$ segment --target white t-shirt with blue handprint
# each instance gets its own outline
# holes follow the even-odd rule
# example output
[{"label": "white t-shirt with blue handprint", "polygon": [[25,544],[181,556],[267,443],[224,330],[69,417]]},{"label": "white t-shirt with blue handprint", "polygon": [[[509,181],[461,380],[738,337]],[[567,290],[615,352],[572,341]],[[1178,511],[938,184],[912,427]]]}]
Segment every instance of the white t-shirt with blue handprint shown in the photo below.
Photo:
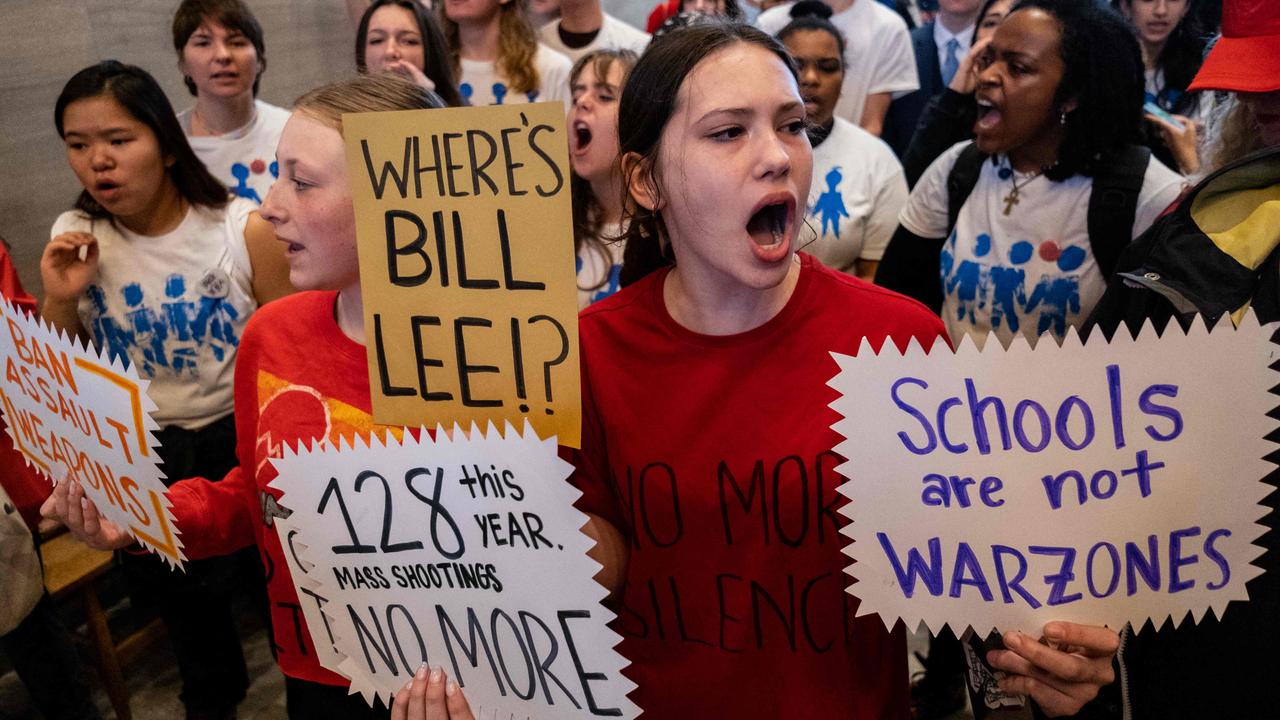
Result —
[{"label": "white t-shirt with blue handprint", "polygon": [[617,292],[620,288],[620,277],[626,240],[621,237],[626,230],[622,223],[610,223],[600,229],[600,245],[585,244],[578,250],[576,260],[576,279],[578,290],[578,306],[580,310]]},{"label": "white t-shirt with blue handprint", "polygon": [[223,135],[192,137],[191,132],[192,107],[178,114],[179,121],[195,154],[215,177],[224,183],[235,196],[254,201],[260,205],[279,174],[275,156],[276,148],[284,126],[290,115],[289,111],[256,99],[254,119],[244,127]]},{"label": "white t-shirt with blue handprint", "polygon": [[[940,273],[944,296],[942,316],[953,344],[968,334],[980,348],[992,332],[1006,347],[1017,334],[1034,341],[1047,332],[1060,341],[1070,327],[1081,327],[1107,285],[1092,253],[1087,230],[1088,208],[1093,178],[1078,175],[1057,183],[1042,176],[1025,181],[1019,176],[1018,203],[1005,215],[1006,199],[1013,187],[1006,158],[997,156],[997,163],[984,162],[976,185],[961,210],[954,229],[942,248]],[[899,221],[910,232],[923,238],[938,238],[946,234],[948,199],[945,181],[967,141],[953,146],[928,168],[913,191]],[[1136,238],[1180,195],[1183,179],[1152,157],[1139,195],[1132,232]]]},{"label": "white t-shirt with blue handprint", "polygon": [[160,236],[141,236],[108,219],[94,219],[77,210],[65,212],[54,222],[51,237],[67,232],[86,232],[98,239],[99,271],[78,302],[78,316],[95,345],[136,368],[140,376],[151,380],[146,393],[158,406],[152,417],[162,426],[172,425],[195,430],[233,411],[233,368],[244,327],[257,305],[252,288],[252,268],[243,233],[251,213],[257,209],[250,201],[238,197],[220,209],[192,205],[177,228]]},{"label": "white t-shirt with blue handprint", "polygon": [[555,100],[564,103],[567,112],[570,105],[569,79],[572,63],[567,57],[539,43],[533,62],[539,73],[540,88],[526,93],[520,93],[509,90],[506,79],[499,75],[496,62],[461,59],[459,85],[460,93],[465,101],[473,106],[516,104]]}]

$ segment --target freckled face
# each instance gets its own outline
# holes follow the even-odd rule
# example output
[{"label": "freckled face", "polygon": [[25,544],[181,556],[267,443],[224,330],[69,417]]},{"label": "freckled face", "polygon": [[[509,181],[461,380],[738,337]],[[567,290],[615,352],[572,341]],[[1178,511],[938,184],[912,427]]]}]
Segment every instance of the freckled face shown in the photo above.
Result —
[{"label": "freckled face", "polygon": [[353,200],[348,186],[343,139],[338,131],[303,112],[294,112],[284,127],[277,149],[281,177],[271,188],[261,210],[263,217],[273,224],[277,238],[288,244],[287,256],[290,268],[290,282],[299,290],[346,290],[359,285],[358,261]]}]

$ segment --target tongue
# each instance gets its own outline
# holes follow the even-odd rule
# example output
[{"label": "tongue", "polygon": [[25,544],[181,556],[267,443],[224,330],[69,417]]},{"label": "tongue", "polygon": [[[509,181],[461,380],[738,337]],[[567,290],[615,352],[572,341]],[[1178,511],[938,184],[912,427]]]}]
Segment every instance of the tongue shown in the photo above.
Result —
[{"label": "tongue", "polygon": [[978,121],[978,126],[985,129],[988,129],[998,124],[1001,120],[1001,112],[993,107],[980,117]]},{"label": "tongue", "polygon": [[752,216],[747,225],[747,229],[754,242],[761,246],[771,246],[782,242],[784,234],[785,215],[778,207],[763,209]]}]

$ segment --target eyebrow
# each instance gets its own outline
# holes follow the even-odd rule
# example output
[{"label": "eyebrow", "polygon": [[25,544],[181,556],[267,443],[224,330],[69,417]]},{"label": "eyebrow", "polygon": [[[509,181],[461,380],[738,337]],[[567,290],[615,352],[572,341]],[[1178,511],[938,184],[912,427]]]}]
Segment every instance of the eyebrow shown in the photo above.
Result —
[{"label": "eyebrow", "polygon": [[121,126],[107,128],[91,132],[81,132],[73,130],[66,130],[63,137],[90,137],[96,135],[129,134],[134,130],[130,128]]},{"label": "eyebrow", "polygon": [[[755,109],[746,107],[732,107],[728,108],[719,108],[706,113],[698,120],[700,122],[719,115],[726,115],[732,117],[747,117],[755,114]],[[774,110],[774,112],[786,112],[804,106],[799,100],[790,100]]]}]

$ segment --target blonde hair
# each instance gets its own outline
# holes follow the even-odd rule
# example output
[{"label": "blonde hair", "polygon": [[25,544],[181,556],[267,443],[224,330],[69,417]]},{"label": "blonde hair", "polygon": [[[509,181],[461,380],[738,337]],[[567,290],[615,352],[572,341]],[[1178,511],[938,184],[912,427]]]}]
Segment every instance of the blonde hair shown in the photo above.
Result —
[{"label": "blonde hair", "polygon": [[399,76],[387,72],[370,75],[361,75],[351,79],[319,87],[304,94],[294,102],[294,111],[304,114],[342,133],[342,116],[346,113],[442,108],[445,104],[438,96]]},{"label": "blonde hair", "polygon": [[[510,90],[520,93],[527,93],[540,89],[541,79],[533,60],[538,48],[537,35],[528,19],[526,11],[527,0],[511,0],[499,6],[499,56],[497,62],[498,75],[505,80]],[[440,2],[440,19],[455,74],[461,77],[461,62],[460,33],[458,24],[447,17]]]},{"label": "blonde hair", "polygon": [[1204,176],[1267,146],[1259,133],[1254,113],[1250,105],[1241,101],[1237,95],[1233,93],[1228,100],[1217,105],[1211,114],[1209,124],[1206,134],[1215,140],[1207,152],[1209,163]]}]

